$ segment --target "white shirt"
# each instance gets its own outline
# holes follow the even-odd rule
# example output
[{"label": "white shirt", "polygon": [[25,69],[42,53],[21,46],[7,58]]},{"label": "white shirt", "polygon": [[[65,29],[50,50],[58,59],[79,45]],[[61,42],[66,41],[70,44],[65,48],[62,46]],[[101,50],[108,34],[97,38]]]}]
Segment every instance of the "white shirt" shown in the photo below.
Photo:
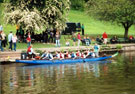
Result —
[{"label": "white shirt", "polygon": [[13,34],[11,32],[8,36],[8,42],[11,42],[12,40]]},{"label": "white shirt", "polygon": [[12,42],[15,43],[17,42],[17,37],[12,37]]}]

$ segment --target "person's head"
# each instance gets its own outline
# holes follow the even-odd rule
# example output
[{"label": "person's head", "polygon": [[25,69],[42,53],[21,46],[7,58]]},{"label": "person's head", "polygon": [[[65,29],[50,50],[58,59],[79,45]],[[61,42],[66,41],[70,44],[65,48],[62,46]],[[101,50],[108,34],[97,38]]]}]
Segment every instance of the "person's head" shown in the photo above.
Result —
[{"label": "person's head", "polygon": [[46,50],[44,50],[44,53],[46,53]]},{"label": "person's head", "polygon": [[79,52],[80,52],[80,50],[76,51]]},{"label": "person's head", "polygon": [[16,37],[16,34],[14,34],[14,37]]},{"label": "person's head", "polygon": [[31,47],[33,47],[32,43],[30,46]]},{"label": "person's head", "polygon": [[12,31],[9,32],[12,33]]},{"label": "person's head", "polygon": [[88,39],[89,39],[88,35],[87,38]]}]

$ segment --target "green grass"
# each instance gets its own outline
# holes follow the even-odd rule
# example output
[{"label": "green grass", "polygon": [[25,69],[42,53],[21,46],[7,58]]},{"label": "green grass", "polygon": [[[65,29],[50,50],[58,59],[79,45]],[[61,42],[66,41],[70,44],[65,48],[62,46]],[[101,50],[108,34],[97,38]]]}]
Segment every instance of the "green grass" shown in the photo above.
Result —
[{"label": "green grass", "polygon": [[[91,35],[100,35],[104,33],[102,32],[105,32],[109,35],[116,35],[123,36],[124,34],[124,28],[121,26],[116,25],[118,24],[112,24],[111,22],[107,22],[96,20],[86,14],[85,12],[73,10],[70,10],[69,14],[68,19],[70,22],[79,22],[83,24],[84,24],[85,28],[85,33]],[[129,30],[129,35],[134,35],[135,37],[135,28],[133,25]]]}]

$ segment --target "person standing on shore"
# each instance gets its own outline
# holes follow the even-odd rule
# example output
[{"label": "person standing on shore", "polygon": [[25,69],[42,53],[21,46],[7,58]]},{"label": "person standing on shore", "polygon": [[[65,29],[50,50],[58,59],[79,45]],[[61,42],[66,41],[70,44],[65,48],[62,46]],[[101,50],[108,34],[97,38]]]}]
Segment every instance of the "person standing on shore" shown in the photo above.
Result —
[{"label": "person standing on shore", "polygon": [[9,50],[12,50],[12,36],[13,38],[12,30],[8,36],[9,48]]},{"label": "person standing on shore", "polygon": [[0,31],[0,48],[3,53],[2,41],[2,36]]},{"label": "person standing on shore", "polygon": [[80,46],[81,40],[81,36],[79,32],[77,36],[78,42],[78,46]]},{"label": "person standing on shore", "polygon": [[84,25],[83,23],[81,27],[82,31],[82,35],[84,35]]},{"label": "person standing on shore", "polygon": [[108,36],[105,31],[102,36],[104,44],[106,45],[107,44],[107,40]]},{"label": "person standing on shore", "polygon": [[0,23],[0,32],[4,31],[3,30],[3,27]]},{"label": "person standing on shore", "polygon": [[55,37],[56,43],[56,47],[60,47],[60,32],[57,30]]},{"label": "person standing on shore", "polygon": [[14,49],[12,50],[16,51],[16,47],[17,39],[16,33],[12,38],[13,46],[14,44]]},{"label": "person standing on shore", "polygon": [[28,48],[31,44],[31,36],[29,31],[28,36],[26,40],[27,40],[27,46]]},{"label": "person standing on shore", "polygon": [[94,48],[94,52],[96,57],[99,57],[100,46],[96,43],[95,42]]},{"label": "person standing on shore", "polygon": [[5,50],[6,48],[7,43],[6,34],[4,32],[4,31],[1,32],[2,40],[2,45],[4,48]]}]

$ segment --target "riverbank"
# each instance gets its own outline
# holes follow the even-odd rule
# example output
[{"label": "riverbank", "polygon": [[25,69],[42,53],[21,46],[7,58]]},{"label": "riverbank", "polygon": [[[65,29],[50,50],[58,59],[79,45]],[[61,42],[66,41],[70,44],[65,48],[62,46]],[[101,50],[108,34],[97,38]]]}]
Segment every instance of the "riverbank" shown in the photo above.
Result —
[{"label": "riverbank", "polygon": [[[108,44],[107,46],[101,45],[101,48],[100,53],[106,53],[117,52],[120,51],[118,52],[127,51],[135,51],[135,44]],[[26,49],[19,49],[16,51],[8,51],[0,52],[0,61],[2,62],[6,61],[10,61],[14,62],[16,58],[17,59],[20,59],[21,57],[21,53],[24,51],[26,51]],[[58,47],[50,48],[37,48],[33,49],[36,51],[37,50],[45,51],[44,50],[52,52],[57,51],[62,51],[71,50],[69,51],[73,50],[71,51],[80,50],[85,50],[89,48],[90,49],[92,49],[93,46],[79,46],[81,47],[75,46],[71,46],[69,47],[62,47],[56,48]],[[123,48],[119,48],[118,50],[117,46],[119,45]]]}]

